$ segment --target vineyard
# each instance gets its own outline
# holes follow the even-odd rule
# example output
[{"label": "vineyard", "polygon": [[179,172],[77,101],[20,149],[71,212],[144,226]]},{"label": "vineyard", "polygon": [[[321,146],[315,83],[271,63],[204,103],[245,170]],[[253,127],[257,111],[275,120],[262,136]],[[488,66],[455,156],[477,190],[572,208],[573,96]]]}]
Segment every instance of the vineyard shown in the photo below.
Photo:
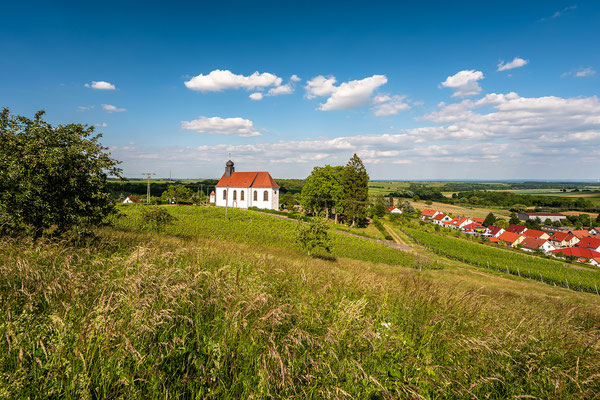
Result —
[{"label": "vineyard", "polygon": [[[300,250],[299,246],[294,243],[294,234],[297,222],[254,211],[233,209],[227,210],[227,220],[225,216],[225,209],[218,207],[182,207],[168,207],[169,212],[177,218],[177,222],[165,228],[165,233],[185,237],[195,237],[219,240],[229,240],[256,246],[264,246]],[[441,264],[420,256],[406,253],[389,247],[376,241],[356,237],[330,230],[332,241],[331,256],[349,258],[357,260],[377,262],[393,265],[399,265],[410,266],[414,268],[437,269],[443,268]],[[132,231],[138,230],[142,224],[141,219],[141,210],[146,206],[120,206],[122,213],[112,221],[116,228]]]},{"label": "vineyard", "polygon": [[403,231],[416,241],[438,254],[470,264],[544,282],[550,284],[561,286],[576,290],[590,292],[597,294],[600,286],[600,271],[595,271],[579,267],[573,267],[556,260],[542,258],[465,240],[423,231],[418,229],[402,227]]}]

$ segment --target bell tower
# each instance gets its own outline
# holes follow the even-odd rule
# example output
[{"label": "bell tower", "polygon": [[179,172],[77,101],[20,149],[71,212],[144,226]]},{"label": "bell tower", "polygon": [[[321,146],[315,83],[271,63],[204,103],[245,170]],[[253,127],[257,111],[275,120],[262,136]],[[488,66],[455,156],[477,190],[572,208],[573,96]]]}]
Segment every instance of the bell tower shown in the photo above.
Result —
[{"label": "bell tower", "polygon": [[226,163],[225,172],[224,176],[226,177],[230,177],[235,171],[234,165],[233,161],[229,160]]}]

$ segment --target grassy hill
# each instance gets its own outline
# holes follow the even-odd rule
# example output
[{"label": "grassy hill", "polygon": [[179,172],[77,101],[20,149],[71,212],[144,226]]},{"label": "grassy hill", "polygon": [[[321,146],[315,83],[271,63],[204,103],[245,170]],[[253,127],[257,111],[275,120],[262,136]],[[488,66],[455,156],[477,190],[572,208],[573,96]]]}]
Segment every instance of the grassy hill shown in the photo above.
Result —
[{"label": "grassy hill", "polygon": [[0,316],[0,398],[375,398],[597,398],[600,391],[600,296],[566,290],[518,277],[498,275],[435,255],[416,245],[413,253],[406,253],[369,240],[334,232],[332,257],[309,257],[292,243],[295,222],[251,211],[229,210],[230,219],[225,221],[222,208],[172,207],[168,209],[180,220],[163,233],[148,232],[141,227],[138,207],[128,207],[114,225],[97,230],[98,240],[85,246],[0,240],[0,299],[4,312]]}]

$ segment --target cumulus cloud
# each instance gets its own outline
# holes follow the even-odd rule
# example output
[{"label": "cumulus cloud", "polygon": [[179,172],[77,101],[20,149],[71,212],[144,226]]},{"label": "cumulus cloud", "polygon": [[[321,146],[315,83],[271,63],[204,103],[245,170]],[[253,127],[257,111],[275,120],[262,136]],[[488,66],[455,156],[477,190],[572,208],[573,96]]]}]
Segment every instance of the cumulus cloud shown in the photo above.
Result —
[{"label": "cumulus cloud", "polygon": [[395,115],[401,111],[405,111],[410,109],[410,105],[405,102],[406,96],[398,96],[400,95],[392,96],[384,95],[374,96],[373,103],[376,105],[373,107],[374,115],[378,117],[384,116]]},{"label": "cumulus cloud", "polygon": [[205,117],[203,116],[198,119],[190,121],[181,121],[181,129],[192,130],[199,133],[222,135],[237,135],[241,137],[250,137],[261,136],[261,133],[255,130],[253,126],[253,122],[249,120],[237,117],[233,118]]},{"label": "cumulus cloud", "polygon": [[274,96],[279,95],[290,94],[294,92],[293,88],[290,83],[285,85],[283,85],[269,89],[267,93],[268,96]]},{"label": "cumulus cloud", "polygon": [[445,81],[441,83],[441,86],[454,89],[453,97],[465,97],[479,94],[481,91],[478,81],[484,78],[482,71],[468,70],[463,70],[452,76],[447,77]]},{"label": "cumulus cloud", "polygon": [[329,96],[325,103],[320,104],[319,109],[324,111],[329,110],[341,110],[350,109],[366,105],[372,102],[372,97],[375,90],[379,87],[387,83],[387,79],[385,75],[375,75],[359,80],[355,80],[341,83],[339,86],[335,86],[336,78],[332,76],[327,78],[323,76],[318,76],[308,81],[305,87],[308,99],[320,96]]},{"label": "cumulus cloud", "polygon": [[90,88],[100,90],[116,90],[116,86],[114,84],[104,81],[92,81],[92,83],[91,84],[87,83],[83,86]]},{"label": "cumulus cloud", "polygon": [[302,79],[300,78],[296,75],[295,74],[291,76],[290,79],[290,80],[294,82],[298,82]]},{"label": "cumulus cloud", "polygon": [[270,73],[265,72],[263,73],[255,72],[251,75],[247,76],[241,75],[237,75],[228,70],[221,70],[217,69],[212,71],[206,75],[201,74],[196,76],[185,82],[185,86],[189,89],[204,92],[216,92],[228,89],[244,89],[248,90],[263,89],[270,86],[280,86],[282,82],[282,78]]},{"label": "cumulus cloud", "polygon": [[123,112],[127,110],[124,108],[119,108],[113,105],[106,104],[102,104],[102,108],[107,112],[109,113],[118,112]]},{"label": "cumulus cloud", "polygon": [[498,68],[497,71],[501,71],[508,70],[521,67],[526,65],[530,61],[517,57],[515,57],[512,62],[505,63],[502,61],[498,64]]},{"label": "cumulus cloud", "polygon": [[263,99],[263,94],[260,92],[256,92],[249,95],[249,98],[253,100],[258,101]]}]

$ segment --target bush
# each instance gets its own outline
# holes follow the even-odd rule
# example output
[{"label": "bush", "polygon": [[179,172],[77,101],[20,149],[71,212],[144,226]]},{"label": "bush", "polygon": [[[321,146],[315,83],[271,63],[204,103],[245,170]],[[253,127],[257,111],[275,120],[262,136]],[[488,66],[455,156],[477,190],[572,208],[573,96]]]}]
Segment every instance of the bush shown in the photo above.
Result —
[{"label": "bush", "polygon": [[163,231],[166,226],[174,223],[178,219],[170,214],[164,207],[143,207],[141,216],[142,220],[142,226],[146,227],[150,229],[158,232]]}]

